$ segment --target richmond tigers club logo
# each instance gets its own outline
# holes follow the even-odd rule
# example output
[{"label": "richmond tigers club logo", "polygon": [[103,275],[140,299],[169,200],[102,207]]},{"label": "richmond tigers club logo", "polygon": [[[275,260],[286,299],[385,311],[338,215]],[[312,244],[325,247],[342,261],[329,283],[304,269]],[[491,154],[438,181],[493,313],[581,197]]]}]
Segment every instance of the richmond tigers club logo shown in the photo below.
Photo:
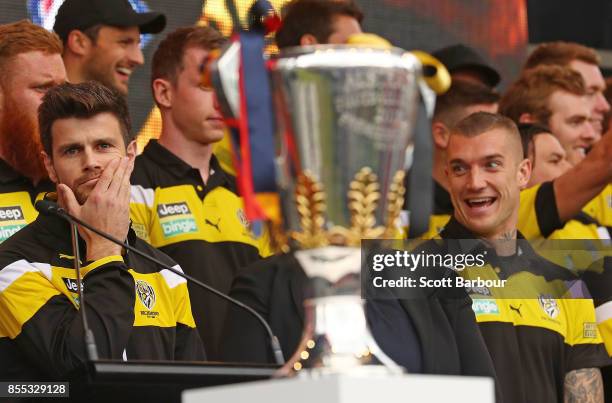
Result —
[{"label": "richmond tigers club logo", "polygon": [[555,299],[549,296],[545,295],[540,295],[538,299],[540,305],[544,311],[550,318],[555,319],[558,315],[560,313],[560,309]]},{"label": "richmond tigers club logo", "polygon": [[135,284],[136,293],[138,297],[142,303],[147,309],[151,310],[155,304],[156,300],[155,292],[152,286],[146,282],[142,280],[137,280]]}]

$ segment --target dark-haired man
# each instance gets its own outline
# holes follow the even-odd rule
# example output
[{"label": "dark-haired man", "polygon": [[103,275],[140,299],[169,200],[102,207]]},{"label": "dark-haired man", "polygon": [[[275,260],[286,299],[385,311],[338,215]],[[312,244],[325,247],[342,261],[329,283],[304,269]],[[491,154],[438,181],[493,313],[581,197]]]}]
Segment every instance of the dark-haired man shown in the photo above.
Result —
[{"label": "dark-haired man", "polygon": [[127,96],[129,80],[135,68],[144,64],[144,57],[140,47],[140,34],[162,32],[167,21],[163,14],[154,12],[136,13],[127,0],[66,0],[59,8],[53,29],[60,37],[64,44],[63,58],[69,81],[73,83],[95,80],[120,92]]},{"label": "dark-haired man", "polygon": [[[154,99],[160,110],[162,129],[159,140],[151,140],[136,160],[132,181],[132,220],[139,235],[175,259],[187,273],[224,292],[229,291],[232,279],[240,268],[269,253],[266,234],[250,227],[242,208],[242,200],[236,193],[235,178],[224,171],[213,153],[213,146],[223,138],[225,125],[217,107],[212,89],[202,85],[200,67],[211,50],[217,49],[223,42],[222,36],[211,27],[185,27],[170,33],[160,44],[153,57],[152,68],[152,87]],[[193,302],[194,316],[209,356],[213,360],[218,358],[217,349],[226,309],[226,303],[213,294],[190,285],[190,294]]]},{"label": "dark-haired man", "polygon": [[[36,220],[0,246],[0,380],[22,380],[63,379],[87,360],[74,265],[69,224],[56,216],[39,215]],[[180,270],[171,259],[140,240],[130,228],[129,212],[130,186],[129,181],[135,155],[135,144],[131,134],[127,106],[122,95],[95,82],[78,84],[64,84],[49,91],[44,98],[39,111],[44,163],[50,177],[56,184],[59,205],[73,215],[120,240],[126,240],[130,244]],[[88,314],[89,327],[93,333],[99,357],[104,359],[191,360],[204,359],[204,352],[193,319],[185,280],[135,255],[125,253],[121,247],[83,228],[79,228],[84,297]]]},{"label": "dark-haired man", "polygon": [[321,44],[344,44],[351,35],[362,32],[360,24],[363,18],[363,14],[356,4],[351,0],[294,0],[284,6],[282,12],[282,18],[283,24],[276,34],[276,45],[281,49],[294,46],[301,46]]},{"label": "dark-haired man", "polygon": [[527,243],[516,242],[522,237],[517,230],[519,211],[520,190],[528,183],[531,170],[530,161],[524,158],[520,135],[514,123],[509,119],[500,115],[480,112],[469,116],[454,127],[449,139],[446,168],[450,192],[454,207],[454,216],[439,236],[448,240],[478,239],[483,242],[472,243],[461,241],[452,244],[459,248],[455,253],[484,253],[487,263],[484,267],[468,268],[460,274],[467,278],[490,278],[508,280],[502,290],[475,287],[469,289],[474,301],[473,308],[483,336],[494,363],[504,401],[517,402],[536,402],[583,401],[587,398],[594,402],[603,402],[603,390],[599,367],[611,363],[595,325],[595,313],[592,300],[585,299],[567,287],[575,280],[568,271],[537,256]]},{"label": "dark-haired man", "polygon": [[47,179],[47,174],[40,156],[42,150],[36,114],[42,98],[47,90],[66,81],[66,72],[61,58],[62,44],[56,35],[28,21],[23,20],[15,23],[0,25],[0,100],[0,214],[0,243],[36,218],[37,213],[33,205],[34,200],[45,192],[53,189],[52,185]]}]

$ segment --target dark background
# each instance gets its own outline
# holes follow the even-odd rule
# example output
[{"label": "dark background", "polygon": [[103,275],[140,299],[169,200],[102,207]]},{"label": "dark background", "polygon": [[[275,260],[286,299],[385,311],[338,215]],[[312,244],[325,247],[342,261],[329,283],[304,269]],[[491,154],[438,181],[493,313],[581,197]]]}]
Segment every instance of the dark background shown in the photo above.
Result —
[{"label": "dark background", "polygon": [[[572,0],[363,0],[356,0],[365,12],[364,30],[384,36],[395,45],[409,50],[416,49],[431,51],[441,47],[461,42],[471,45],[486,55],[499,70],[504,78],[501,88],[505,87],[517,74],[527,52],[527,44],[560,39],[580,42],[599,49],[612,49],[612,0],[590,0],[586,3]],[[164,33],[153,37],[144,50],[146,60],[150,60],[153,52],[162,36],[179,26],[192,24],[212,16],[213,23],[228,33],[231,29],[231,24],[224,9],[224,0],[144,0],[150,9],[164,12],[168,18],[168,25]],[[137,70],[131,78],[129,100],[134,126],[141,128],[153,107],[149,89],[149,66]],[[29,17],[26,0],[0,0],[0,23],[6,23]],[[238,7],[242,16],[251,2],[242,1]],[[285,0],[273,0],[274,6],[278,8]],[[205,10],[206,18],[201,16]]]}]

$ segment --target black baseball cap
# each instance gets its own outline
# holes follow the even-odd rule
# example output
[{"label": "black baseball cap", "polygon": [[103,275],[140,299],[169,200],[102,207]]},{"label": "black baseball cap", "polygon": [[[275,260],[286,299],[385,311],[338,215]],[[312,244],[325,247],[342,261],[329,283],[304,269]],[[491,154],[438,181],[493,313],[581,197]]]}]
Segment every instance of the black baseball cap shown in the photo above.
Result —
[{"label": "black baseball cap", "polygon": [[480,54],[470,47],[463,44],[457,44],[437,50],[431,54],[442,62],[451,73],[461,70],[468,69],[478,71],[482,76],[490,87],[494,87],[500,82],[501,78],[497,70],[490,66]]},{"label": "black baseball cap", "polygon": [[159,33],[165,28],[166,22],[166,18],[164,14],[156,12],[137,13],[132,7],[128,0],[67,0],[60,6],[55,21],[54,30],[64,42],[71,31],[76,29],[81,31],[98,24],[120,27],[127,27],[138,26],[141,33]]}]

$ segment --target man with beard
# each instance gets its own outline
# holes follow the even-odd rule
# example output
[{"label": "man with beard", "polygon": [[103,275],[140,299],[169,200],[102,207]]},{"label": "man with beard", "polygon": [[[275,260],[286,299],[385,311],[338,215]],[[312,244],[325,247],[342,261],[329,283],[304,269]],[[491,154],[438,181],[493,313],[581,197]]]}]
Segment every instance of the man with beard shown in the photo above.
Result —
[{"label": "man with beard", "polygon": [[154,12],[140,13],[135,12],[127,0],[66,0],[59,9],[53,29],[62,39],[64,46],[63,58],[69,81],[75,83],[93,80],[115,89],[127,96],[129,80],[134,69],[144,64],[144,57],[140,47],[140,35],[147,33],[160,33],[164,28],[167,20],[163,14]]},{"label": "man with beard", "polygon": [[[0,246],[0,380],[19,380],[66,379],[92,355],[86,354],[83,316],[78,312],[81,305],[69,224],[59,216],[41,214],[28,226]],[[129,225],[130,176],[136,152],[127,105],[122,95],[96,82],[58,85],[46,94],[39,109],[39,117],[44,163],[51,180],[56,183],[59,206],[77,218],[181,271],[170,258],[139,239]],[[118,245],[79,226],[78,245],[82,262],[82,295],[87,304],[87,322],[99,357],[103,359],[128,360],[202,360],[206,357],[192,317],[186,280],[135,254],[129,254]],[[142,401],[152,401],[144,395]]]},{"label": "man with beard", "polygon": [[40,156],[42,149],[39,138],[36,114],[42,98],[48,89],[64,82],[66,75],[61,57],[62,45],[58,37],[42,28],[25,20],[0,26],[0,105],[0,243],[36,218],[37,214],[32,202],[43,192],[53,190],[53,186],[47,179],[47,175]]}]

